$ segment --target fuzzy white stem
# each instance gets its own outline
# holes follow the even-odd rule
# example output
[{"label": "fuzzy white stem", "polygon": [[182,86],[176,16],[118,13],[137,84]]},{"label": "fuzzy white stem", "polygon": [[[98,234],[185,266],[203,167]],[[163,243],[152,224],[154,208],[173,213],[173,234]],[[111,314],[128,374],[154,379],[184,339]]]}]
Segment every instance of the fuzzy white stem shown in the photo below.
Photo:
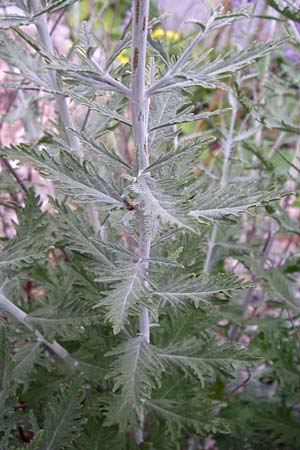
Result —
[{"label": "fuzzy white stem", "polygon": [[216,238],[218,230],[218,225],[216,224],[214,224],[212,228],[212,231],[210,237],[209,236],[208,247],[206,257],[203,270],[204,273],[209,273],[211,265],[212,257],[213,252],[216,240]]},{"label": "fuzzy white stem", "polygon": [[[71,113],[65,96],[62,90],[61,81],[59,76],[53,69],[50,73],[51,87],[56,92],[55,96],[58,113],[63,124],[70,147],[75,152],[81,161],[83,158],[83,151],[79,139],[69,129],[75,129],[75,125]],[[36,19],[36,25],[41,42],[44,47],[50,55],[54,56],[54,49],[47,21],[47,14],[46,13],[39,15]],[[32,0],[31,4],[34,13],[36,13],[42,9],[42,6],[40,0]]]},{"label": "fuzzy white stem", "polygon": [[102,78],[103,83],[106,83],[109,87],[113,87],[115,91],[119,92],[128,97],[130,96],[130,89],[122,83],[117,80],[107,73],[107,71],[104,71],[98,63],[92,58],[92,61]]},{"label": "fuzzy white stem", "polygon": [[[149,9],[149,0],[133,0],[133,29],[131,67],[132,72],[131,95],[131,108],[134,142],[138,156],[139,168],[140,171],[144,170],[149,164],[147,121],[148,117],[148,100],[145,93],[145,77],[146,59],[147,37],[147,32]],[[140,223],[139,230],[140,234],[139,245],[139,257],[144,263],[145,268],[147,269],[150,252],[150,238],[147,233],[144,216],[140,210]],[[141,316],[140,327],[145,339],[149,340],[149,314],[147,310],[144,310]]]},{"label": "fuzzy white stem", "polygon": [[[131,85],[131,109],[133,132],[135,146],[138,158],[139,171],[144,170],[149,164],[148,141],[148,113],[149,103],[146,95],[145,88],[146,53],[147,45],[147,32],[150,0],[133,0],[133,29],[131,59],[131,70],[132,74]],[[140,204],[139,213],[139,257],[142,262],[144,269],[147,270],[150,253],[150,246],[151,240],[146,228],[145,218]],[[140,316],[140,331],[147,342],[150,342],[150,318],[148,309],[144,307]],[[140,414],[140,429],[136,437],[137,444],[141,444],[143,440],[144,414]]]},{"label": "fuzzy white stem", "polygon": [[237,113],[238,109],[236,100],[230,92],[229,96],[229,100],[232,110],[229,130],[224,149],[224,155],[223,168],[221,180],[221,187],[224,187],[226,185],[228,177],[228,169],[231,151],[232,149],[233,136]]},{"label": "fuzzy white stem", "polygon": [[[70,109],[65,96],[62,90],[62,85],[60,76],[56,71],[52,70],[50,73],[51,87],[56,92],[55,97],[58,114],[63,124],[67,139],[71,149],[78,157],[82,163],[84,155],[83,149],[79,139],[71,130],[75,130],[76,128]],[[54,56],[54,49],[47,21],[47,14],[45,13],[40,15],[36,19],[36,25],[41,42],[50,55]],[[101,227],[99,217],[94,205],[89,205],[88,210],[90,221],[93,226],[97,235]],[[32,0],[32,4],[33,12],[36,13],[42,9],[42,6],[40,0]]]},{"label": "fuzzy white stem", "polygon": [[72,357],[64,347],[62,347],[57,341],[50,342],[38,331],[34,329],[30,322],[28,314],[23,311],[6,297],[3,293],[0,293],[0,309],[4,310],[14,317],[17,321],[23,324],[24,326],[35,334],[38,341],[44,344],[58,356],[62,359],[70,363],[75,367],[80,363]]}]

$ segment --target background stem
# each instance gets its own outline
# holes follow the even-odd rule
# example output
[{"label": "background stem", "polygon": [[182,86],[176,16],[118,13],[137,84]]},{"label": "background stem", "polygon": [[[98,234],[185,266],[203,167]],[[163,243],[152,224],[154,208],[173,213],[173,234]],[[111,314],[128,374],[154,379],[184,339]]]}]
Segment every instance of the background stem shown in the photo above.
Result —
[{"label": "background stem", "polygon": [[[236,120],[238,109],[237,102],[233,95],[229,93],[229,100],[232,110],[229,130],[224,147],[224,152],[223,167],[220,185],[221,187],[225,187],[227,183],[228,177],[229,162],[232,149],[233,138],[234,128]],[[203,269],[204,273],[209,273],[211,267],[212,257],[218,231],[218,224],[214,223],[211,234],[208,243],[208,249]]]},{"label": "background stem", "polygon": [[[79,138],[69,129],[75,130],[76,128],[68,103],[62,89],[62,85],[60,76],[56,71],[52,70],[50,73],[51,86],[54,91],[58,92],[55,96],[57,111],[64,128],[68,143],[71,149],[77,156],[82,163],[84,154]],[[47,19],[47,14],[45,13],[38,16],[36,20],[36,25],[41,42],[50,55],[54,56],[54,50]],[[89,221],[93,226],[95,233],[98,234],[101,227],[101,225],[98,214],[96,210],[95,205],[91,204],[88,208]],[[33,13],[37,13],[42,7],[40,0],[32,0]]]}]

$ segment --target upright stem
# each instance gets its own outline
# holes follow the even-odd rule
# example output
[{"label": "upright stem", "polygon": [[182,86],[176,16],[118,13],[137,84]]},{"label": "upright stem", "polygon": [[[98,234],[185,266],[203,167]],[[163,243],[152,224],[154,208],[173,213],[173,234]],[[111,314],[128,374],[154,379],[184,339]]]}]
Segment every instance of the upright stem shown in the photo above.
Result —
[{"label": "upright stem", "polygon": [[[50,73],[51,87],[56,92],[55,96],[57,111],[64,128],[68,143],[72,151],[77,155],[81,162],[82,162],[84,155],[83,149],[79,139],[70,129],[75,130],[75,124],[67,101],[62,89],[62,85],[60,75],[53,69]],[[54,50],[47,19],[47,14],[45,13],[37,17],[36,21],[36,25],[41,42],[49,54],[54,56]],[[93,226],[95,233],[98,234],[101,229],[101,226],[98,214],[95,208],[95,205],[91,204],[88,208],[89,221]],[[36,13],[43,8],[40,0],[32,0],[32,8],[34,13]]]},{"label": "upright stem", "polygon": [[[137,154],[139,172],[143,170],[149,165],[148,140],[148,115],[149,101],[146,95],[145,88],[145,80],[146,58],[148,21],[150,0],[133,0],[133,29],[131,59],[131,70],[132,74],[131,87],[131,109],[133,133],[134,141]],[[143,205],[140,205],[139,212],[139,257],[146,271],[150,254],[150,247],[151,239],[147,232],[145,218],[142,209]],[[140,331],[146,341],[150,343],[150,320],[148,308],[144,307],[141,313],[139,321],[140,327]],[[137,436],[137,443],[140,444],[143,440],[144,415],[141,413],[140,422],[140,430]]]},{"label": "upright stem", "polygon": [[[133,26],[132,49],[131,67],[132,71],[131,94],[131,108],[133,131],[134,141],[138,158],[139,171],[144,170],[149,164],[148,141],[148,99],[145,92],[145,77],[146,59],[147,37],[147,31],[150,0],[133,0]],[[147,233],[146,229],[145,218],[140,207],[140,219],[139,230],[140,234],[139,241],[139,257],[144,263],[144,267],[147,268],[150,251],[150,237]],[[141,315],[140,324],[140,330],[149,343],[149,313],[146,307]]]}]

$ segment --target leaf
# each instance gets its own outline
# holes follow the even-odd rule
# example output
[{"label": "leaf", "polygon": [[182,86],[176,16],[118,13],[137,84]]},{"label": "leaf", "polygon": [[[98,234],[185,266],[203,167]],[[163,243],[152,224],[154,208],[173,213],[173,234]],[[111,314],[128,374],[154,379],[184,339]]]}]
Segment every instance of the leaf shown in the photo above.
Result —
[{"label": "leaf", "polygon": [[45,60],[49,62],[51,60],[51,56],[43,47],[38,40],[34,39],[28,34],[18,27],[13,27],[13,30],[30,46],[35,50],[35,52],[42,56]]},{"label": "leaf", "polygon": [[206,88],[226,87],[219,82],[231,74],[241,69],[254,62],[255,60],[264,56],[278,47],[287,41],[287,37],[283,39],[262,44],[257,44],[251,47],[223,57],[218,57],[212,61],[207,62],[207,58],[199,63],[192,61],[185,66],[183,72],[181,72],[166,85],[162,85],[159,90],[164,92],[178,88],[196,86],[202,86]]},{"label": "leaf", "polygon": [[17,80],[22,79],[22,80],[27,79],[31,81],[38,86],[49,90],[50,83],[49,74],[45,74],[43,62],[40,58],[36,58],[32,53],[28,51],[28,47],[24,43],[11,39],[7,34],[2,33],[0,37],[0,56],[10,65],[18,68],[20,72],[19,74],[15,72],[13,77]]},{"label": "leaf", "polygon": [[161,138],[161,134],[160,129],[173,126],[174,125],[203,119],[212,116],[225,113],[231,109],[222,109],[211,112],[206,112],[198,114],[193,113],[194,106],[187,106],[188,98],[178,91],[177,91],[175,96],[173,92],[165,92],[155,95],[149,114],[149,149],[158,141],[159,142]]},{"label": "leaf", "polygon": [[148,42],[151,48],[155,55],[159,56],[164,63],[168,66],[169,68],[171,63],[169,55],[165,47],[162,42],[158,39],[154,39],[152,38],[150,33],[148,33]]},{"label": "leaf", "polygon": [[82,418],[81,413],[81,401],[82,397],[81,388],[82,380],[79,378],[73,380],[68,388],[61,387],[59,394],[53,397],[49,402],[45,415],[46,419],[43,428],[40,450],[57,450],[61,448],[67,449],[71,448],[71,445],[80,432]]},{"label": "leaf", "polygon": [[27,16],[25,16],[14,14],[6,14],[0,16],[0,29],[4,29],[5,30],[13,27],[20,26],[26,26],[31,24],[32,22],[31,18]]},{"label": "leaf", "polygon": [[82,255],[89,255],[93,260],[93,264],[97,264],[99,267],[103,265],[113,268],[114,264],[106,249],[105,245],[95,233],[92,227],[87,222],[85,217],[77,211],[72,211],[64,205],[55,204],[60,213],[60,217],[58,219],[61,236],[64,242],[70,250],[77,252]]},{"label": "leaf", "polygon": [[10,157],[17,158],[30,162],[39,170],[41,174],[55,181],[57,189],[65,195],[69,195],[81,203],[101,203],[108,204],[112,207],[120,207],[124,208],[124,204],[121,199],[116,189],[113,185],[109,185],[98,173],[96,169],[92,164],[87,162],[82,166],[76,158],[66,151],[60,153],[58,161],[49,155],[46,150],[38,151],[31,147],[25,144],[18,144],[10,147],[2,148],[1,151]]},{"label": "leaf", "polygon": [[72,88],[77,85],[81,87],[86,86],[94,92],[95,88],[99,90],[119,92],[128,96],[129,89],[102,71],[88,58],[80,53],[82,64],[74,64],[70,63],[63,58],[59,59],[57,58],[52,60],[51,64],[49,64],[49,68],[54,70],[61,74],[63,81],[68,82]]},{"label": "leaf", "polygon": [[78,0],[53,0],[47,7],[42,9],[36,13],[34,14],[33,18],[39,17],[41,15],[45,13],[52,13],[75,3]]},{"label": "leaf", "polygon": [[97,42],[94,36],[89,31],[89,25],[87,21],[82,21],[81,23],[79,35],[79,41],[77,45],[76,43],[76,48],[79,53],[83,53],[88,57],[92,56],[93,52],[98,48]]},{"label": "leaf", "polygon": [[218,29],[231,24],[236,21],[242,19],[249,17],[247,10],[243,11],[227,12],[226,14],[220,15],[215,18],[215,20],[210,28],[211,31],[217,29]]},{"label": "leaf", "polygon": [[183,372],[185,376],[190,377],[193,375],[197,377],[204,388],[206,380],[215,377],[219,371],[223,374],[229,372],[248,363],[256,360],[244,350],[230,343],[218,345],[211,340],[201,340],[194,338],[190,338],[172,344],[164,349],[159,350],[159,355],[165,363],[169,365],[171,370],[176,368]]},{"label": "leaf", "polygon": [[178,162],[187,155],[190,155],[191,153],[196,154],[203,147],[215,141],[215,137],[209,137],[202,139],[197,140],[192,144],[188,144],[184,146],[180,147],[176,150],[170,151],[164,154],[159,156],[156,160],[147,167],[144,172],[149,172],[153,169],[159,169],[166,164],[172,163],[176,163]]},{"label": "leaf", "polygon": [[0,335],[1,339],[0,354],[0,416],[2,419],[6,409],[6,403],[9,398],[14,392],[16,388],[16,385],[14,381],[14,364],[12,359],[9,353],[9,343],[4,326],[0,324]]},{"label": "leaf", "polygon": [[265,169],[267,171],[268,171],[272,172],[274,169],[274,165],[270,160],[265,157],[261,151],[256,145],[251,143],[243,142],[243,146],[251,153],[255,155]]},{"label": "leaf", "polygon": [[204,398],[199,398],[199,394],[196,399],[190,399],[187,401],[176,402],[178,401],[165,398],[153,398],[150,400],[146,400],[145,404],[146,410],[150,415],[158,418],[159,424],[163,425],[167,433],[176,443],[184,431],[190,434],[195,434],[206,435],[217,430],[224,433],[228,432],[225,422],[217,417],[215,412],[212,407],[211,402]]},{"label": "leaf", "polygon": [[257,44],[251,47],[236,53],[228,56],[224,58],[219,58],[202,66],[198,73],[198,77],[200,78],[205,75],[207,75],[209,79],[214,78],[219,79],[228,74],[235,72],[252,63],[258,58],[262,57],[277,48],[285,42],[286,42],[286,38],[278,41],[274,41],[262,44]]},{"label": "leaf", "polygon": [[[289,308],[299,313],[300,311],[300,303],[293,291],[291,285],[288,281],[287,277],[278,269],[271,269],[264,273],[264,277],[266,280],[268,285],[267,288],[272,290],[280,300],[282,300],[287,304]],[[284,309],[287,307],[283,304],[282,307]]]},{"label": "leaf", "polygon": [[276,0],[267,0],[266,3],[286,17],[291,20],[300,23],[300,14],[299,9],[291,8],[288,6],[280,7]]},{"label": "leaf", "polygon": [[163,367],[157,355],[155,347],[147,343],[144,337],[141,335],[135,338],[129,339],[126,343],[122,344],[114,350],[106,354],[106,356],[114,356],[118,358],[114,364],[113,369],[109,377],[114,380],[114,391],[121,390],[121,395],[124,400],[130,407],[140,413],[142,412],[143,401],[150,398],[152,389],[160,385],[160,378]]},{"label": "leaf", "polygon": [[280,198],[280,194],[273,194],[269,192],[258,191],[252,183],[244,186],[231,183],[224,188],[220,187],[208,189],[206,193],[199,193],[194,200],[194,208],[198,208],[189,212],[192,217],[196,217],[205,223],[208,221],[221,220],[225,218],[235,217],[242,213],[249,213],[249,209],[256,206],[262,206],[272,200]]},{"label": "leaf", "polygon": [[[150,128],[149,132],[153,131],[157,129],[167,127],[172,125],[185,123],[187,122],[191,122],[204,119],[212,116],[226,113],[231,110],[228,108],[217,110],[210,112],[205,112],[197,114],[192,113],[192,112],[194,108],[190,107],[179,113],[175,117],[171,118],[170,118],[165,122],[161,122],[151,128]],[[163,94],[159,94],[157,95],[161,95]]]},{"label": "leaf", "polygon": [[[133,432],[137,433],[139,429],[139,418],[137,413],[128,402],[121,393],[102,398],[103,407],[102,407],[105,417],[104,426],[108,428],[109,427],[113,427],[118,426],[118,434],[122,433],[126,433],[129,427]],[[110,448],[107,450],[111,450]]]},{"label": "leaf", "polygon": [[45,291],[43,298],[39,301],[37,307],[27,316],[26,321],[39,329],[50,340],[59,336],[69,340],[81,340],[88,327],[96,325],[103,321],[104,313],[100,310],[96,311],[92,308],[99,300],[99,292],[98,285],[90,278],[90,274],[86,272],[85,257],[82,262],[77,258],[72,257],[67,265],[63,264],[57,266],[55,270],[48,268],[45,274],[39,277],[35,274],[43,268],[40,268],[32,274],[33,281],[38,281]]},{"label": "leaf", "polygon": [[122,267],[116,268],[112,274],[107,276],[104,275],[94,281],[107,282],[119,281],[116,285],[103,300],[101,300],[97,306],[105,306],[108,310],[106,317],[113,325],[113,330],[116,335],[124,326],[128,319],[128,316],[134,314],[139,314],[141,306],[145,303],[144,298],[147,294],[145,284],[146,280],[143,265],[139,260],[136,264],[123,264]]},{"label": "leaf", "polygon": [[[116,426],[105,426],[98,416],[94,417],[90,416],[84,430],[81,434],[79,438],[76,442],[78,449],[95,450],[100,450],[125,449],[127,444],[127,438],[126,434],[122,433]],[[111,396],[110,394],[110,400],[112,401]]]},{"label": "leaf", "polygon": [[33,189],[30,189],[26,196],[25,207],[19,209],[18,219],[19,223],[16,227],[16,236],[10,239],[0,254],[0,267],[2,270],[11,269],[20,269],[45,256],[50,243],[49,226],[46,221],[45,214],[40,211],[40,202],[39,197],[36,197]]},{"label": "leaf", "polygon": [[148,174],[141,174],[137,179],[135,183],[130,186],[132,191],[138,194],[139,200],[143,205],[144,213],[152,222],[159,218],[163,224],[169,223],[180,228],[186,228],[195,233],[192,222],[188,220],[187,216],[188,214],[187,204],[184,203],[182,193],[180,196],[178,189],[180,187],[173,182],[168,180],[161,180],[157,181]]},{"label": "leaf", "polygon": [[107,71],[119,54],[124,50],[130,46],[132,40],[132,36],[131,33],[127,33],[124,38],[123,40],[117,41],[111,55],[107,61],[106,65],[106,69]]},{"label": "leaf", "polygon": [[298,135],[300,135],[300,128],[290,124],[285,121],[281,121],[281,124],[271,123],[267,125],[269,128],[273,128],[290,133]]},{"label": "leaf", "polygon": [[113,164],[117,163],[127,168],[131,169],[131,167],[125,162],[115,153],[113,149],[108,149],[103,142],[97,142],[93,139],[89,137],[83,132],[79,132],[72,130],[73,133],[78,137],[82,144],[83,144],[87,147],[95,152],[101,159],[104,163],[109,164]]},{"label": "leaf", "polygon": [[170,275],[167,281],[164,279],[154,287],[151,293],[152,296],[161,298],[163,301],[162,307],[165,303],[170,304],[175,308],[186,305],[188,301],[191,301],[199,307],[203,303],[204,306],[212,307],[210,299],[217,294],[222,293],[228,295],[233,291],[247,288],[249,286],[233,274],[228,273],[217,275],[212,275],[202,274],[197,277],[184,276],[175,273],[174,276]]},{"label": "leaf", "polygon": [[41,360],[42,350],[42,343],[38,340],[36,341],[28,342],[17,348],[14,358],[15,360],[15,368],[16,376],[20,379],[25,386],[24,388],[24,392],[28,386],[30,382],[30,373],[33,368],[35,364]]},{"label": "leaf", "polygon": [[[229,25],[238,20],[243,19],[248,16],[247,11],[238,11],[236,12],[226,12],[228,13],[222,15],[216,16],[214,21],[212,23],[209,28],[209,32],[223,27]],[[198,25],[203,30],[207,29],[204,23],[196,19],[192,19],[187,21]]]},{"label": "leaf", "polygon": [[75,92],[70,92],[71,97],[75,100],[81,104],[86,106],[90,109],[95,111],[105,118],[119,122],[131,127],[131,122],[123,116],[116,111],[109,108],[108,106],[104,105],[99,105],[96,101],[90,100],[83,96],[78,94],[73,93]]}]

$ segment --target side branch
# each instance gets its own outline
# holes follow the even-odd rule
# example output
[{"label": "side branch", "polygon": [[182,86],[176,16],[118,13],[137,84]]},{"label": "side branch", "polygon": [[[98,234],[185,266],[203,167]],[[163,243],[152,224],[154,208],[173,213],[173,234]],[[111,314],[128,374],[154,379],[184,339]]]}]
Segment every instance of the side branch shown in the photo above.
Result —
[{"label": "side branch", "polygon": [[184,50],[172,68],[170,68],[164,76],[149,87],[146,92],[147,96],[153,95],[161,89],[171,84],[178,73],[185,63],[192,52],[195,46],[199,44],[200,42],[206,35],[208,33],[218,14],[218,8],[210,18],[207,23],[204,29],[201,29],[195,37],[190,43]]},{"label": "side branch", "polygon": [[117,80],[103,70],[95,60],[91,60],[97,69],[102,79],[103,83],[107,84],[108,86],[112,87],[117,91],[128,97],[130,96],[130,89],[122,83]]},{"label": "side branch", "polygon": [[[75,152],[81,161],[83,158],[83,151],[79,139],[70,130],[75,129],[75,125],[61,85],[61,80],[56,71],[52,70],[50,71],[51,88],[56,92],[55,97],[58,113],[62,121],[69,144],[74,152]],[[50,55],[54,56],[54,50],[47,21],[47,14],[43,13],[36,18],[36,25],[41,42]],[[34,13],[37,13],[42,7],[40,0],[32,0],[31,4]]]},{"label": "side branch", "polygon": [[28,329],[35,334],[37,340],[45,345],[58,356],[65,361],[69,363],[74,367],[76,367],[79,365],[79,361],[75,360],[64,347],[61,346],[57,341],[49,342],[39,331],[35,330],[28,319],[29,315],[22,310],[12,302],[2,293],[0,293],[0,309],[4,310],[14,317],[17,321],[21,323]]}]

